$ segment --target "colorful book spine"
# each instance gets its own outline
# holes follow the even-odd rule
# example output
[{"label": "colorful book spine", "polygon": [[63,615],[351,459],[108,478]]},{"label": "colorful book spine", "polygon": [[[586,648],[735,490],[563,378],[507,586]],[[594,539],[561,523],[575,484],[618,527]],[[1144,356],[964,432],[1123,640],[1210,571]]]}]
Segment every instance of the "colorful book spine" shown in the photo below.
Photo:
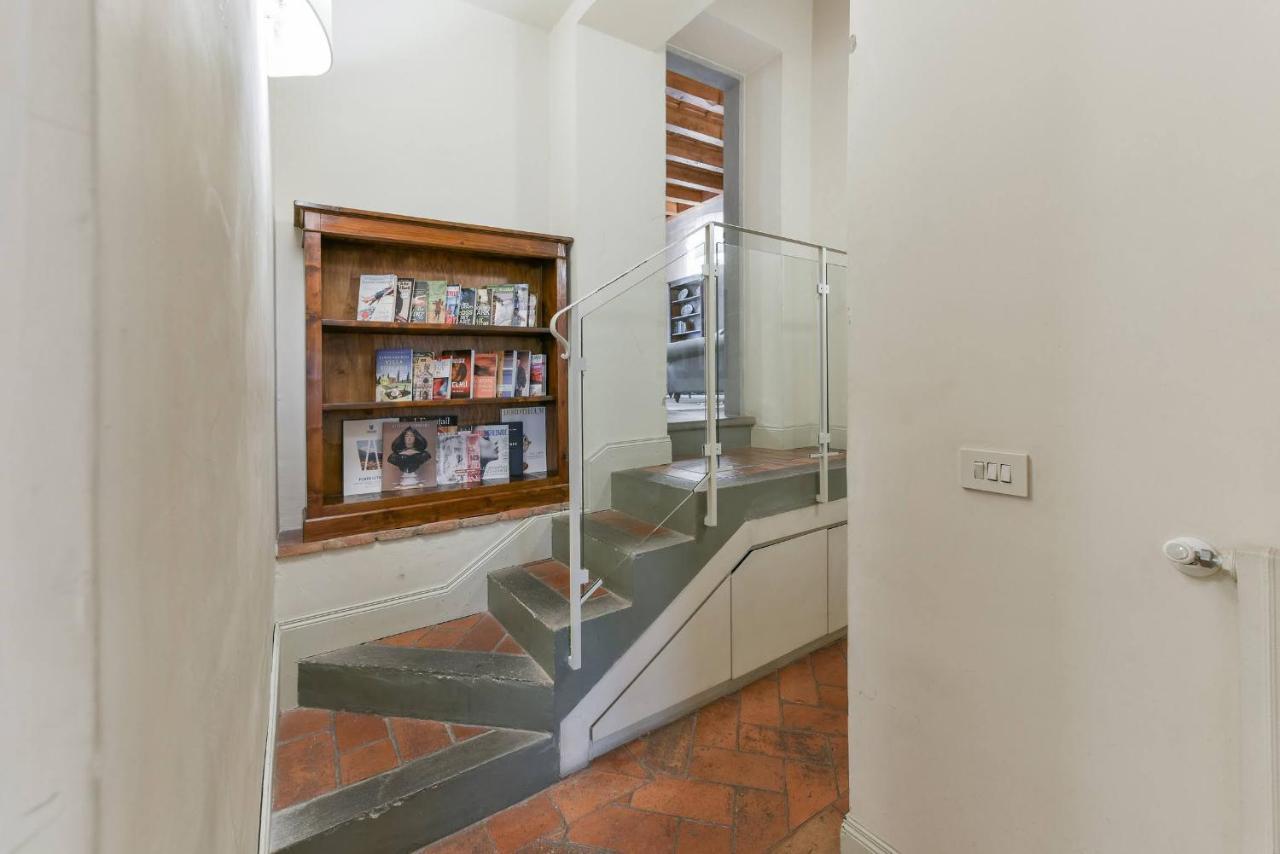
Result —
[{"label": "colorful book spine", "polygon": [[397,278],[396,310],[395,317],[396,322],[408,322],[410,318],[411,305],[414,286],[414,280],[410,278]]},{"label": "colorful book spine", "polygon": [[474,323],[477,325],[490,325],[492,321],[490,289],[482,287],[476,289],[476,297],[475,318]]},{"label": "colorful book spine", "polygon": [[476,292],[474,288],[464,288],[460,289],[458,316],[458,325],[474,325],[475,319]]},{"label": "colorful book spine", "polygon": [[472,383],[474,359],[475,355],[473,350],[452,350],[446,351],[442,354],[452,360],[452,370],[450,384],[450,399],[466,399],[472,397]]},{"label": "colorful book spine", "polygon": [[415,323],[427,323],[429,299],[429,282],[425,280],[415,280],[412,293],[409,321]]},{"label": "colorful book spine", "polygon": [[530,381],[529,396],[542,396],[546,394],[546,358],[544,354],[535,353],[530,356]]},{"label": "colorful book spine", "polygon": [[498,389],[498,366],[500,354],[493,352],[475,353],[473,368],[473,398],[496,398]]},{"label": "colorful book spine", "polygon": [[448,284],[446,292],[446,316],[444,322],[448,325],[456,325],[458,322],[458,317],[459,301],[461,290],[459,286],[455,284]]}]

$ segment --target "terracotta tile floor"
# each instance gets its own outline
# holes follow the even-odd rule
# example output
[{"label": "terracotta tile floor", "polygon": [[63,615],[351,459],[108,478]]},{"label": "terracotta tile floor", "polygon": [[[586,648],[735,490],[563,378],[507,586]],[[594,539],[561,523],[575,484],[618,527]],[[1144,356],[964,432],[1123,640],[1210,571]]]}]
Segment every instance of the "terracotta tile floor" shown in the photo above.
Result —
[{"label": "terracotta tile floor", "polygon": [[659,854],[663,852],[839,852],[838,829],[848,806],[846,648],[843,639],[594,761],[590,766],[526,800],[422,850],[419,854],[494,854],[500,852],[586,854],[607,851]]},{"label": "terracotta tile floor", "polygon": [[488,728],[421,720],[302,708],[282,712],[277,723],[272,810],[279,810],[308,800],[390,770],[485,732]]}]

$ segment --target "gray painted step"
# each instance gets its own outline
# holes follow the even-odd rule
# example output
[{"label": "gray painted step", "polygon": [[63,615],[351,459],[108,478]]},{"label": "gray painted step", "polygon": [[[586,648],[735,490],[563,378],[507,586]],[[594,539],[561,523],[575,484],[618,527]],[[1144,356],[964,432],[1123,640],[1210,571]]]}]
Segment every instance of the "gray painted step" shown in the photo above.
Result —
[{"label": "gray painted step", "polygon": [[[593,577],[602,577],[608,589],[628,598],[634,598],[638,578],[657,564],[660,553],[693,543],[692,538],[673,530],[611,510],[586,515],[583,520],[583,561]],[[552,519],[552,554],[555,559],[567,564],[569,560],[569,516],[561,515]]]},{"label": "gray painted step", "polygon": [[688,535],[696,536],[700,529],[702,519],[705,515],[705,492],[696,492],[699,482],[637,469],[613,472],[611,476],[611,504],[613,509],[653,524],[662,524],[666,527]]},{"label": "gray painted step", "polygon": [[[668,422],[667,431],[670,439],[673,458],[677,459],[700,456],[706,439],[705,430],[705,419]],[[717,420],[717,434],[723,450],[751,447],[752,428],[756,422],[755,418],[748,416],[729,417]]]},{"label": "gray painted step", "polygon": [[311,707],[534,730],[552,730],[554,684],[541,667],[529,656],[455,650],[419,649],[365,644],[315,656],[299,662],[298,692],[300,704]]},{"label": "gray painted step", "polygon": [[[569,602],[557,592],[527,572],[522,565],[491,573],[488,578],[488,609],[503,625],[515,640],[549,673],[554,674],[567,657],[569,640]],[[602,596],[583,601],[582,618],[585,623],[624,611],[630,607],[630,601],[611,592]]]},{"label": "gray painted step", "polygon": [[393,770],[273,815],[271,823],[270,851],[292,854],[408,854],[532,794],[558,779],[558,755],[550,735],[512,730],[493,730]]}]

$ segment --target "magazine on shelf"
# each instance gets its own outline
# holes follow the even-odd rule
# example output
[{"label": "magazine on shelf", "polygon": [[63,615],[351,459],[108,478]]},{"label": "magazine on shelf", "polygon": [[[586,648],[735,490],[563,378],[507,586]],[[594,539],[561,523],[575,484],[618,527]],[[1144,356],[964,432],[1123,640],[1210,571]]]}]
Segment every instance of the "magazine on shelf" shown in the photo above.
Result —
[{"label": "magazine on shelf", "polygon": [[530,366],[531,352],[524,350],[515,351],[516,355],[513,396],[518,398],[530,396]]},{"label": "magazine on shelf", "polygon": [[446,314],[444,323],[448,325],[456,325],[458,322],[458,310],[461,291],[460,286],[453,284],[448,284],[446,288]]},{"label": "magazine on shelf", "polygon": [[529,327],[536,327],[538,324],[538,319],[537,310],[538,298],[537,294],[532,291],[528,293],[525,308],[524,326]]},{"label": "magazine on shelf", "polygon": [[427,322],[429,300],[429,289],[430,283],[426,280],[414,280],[413,291],[411,301],[409,321],[415,323],[423,323]]},{"label": "magazine on shelf", "polygon": [[481,482],[482,477],[482,466],[480,458],[480,436],[472,430],[461,430],[451,427],[440,427],[438,431],[437,483],[441,486],[458,485]]},{"label": "magazine on shelf", "polygon": [[345,420],[342,425],[343,495],[358,495],[376,493],[382,489],[382,426],[397,419]]},{"label": "magazine on shelf", "polygon": [[432,371],[432,399],[436,400],[451,399],[452,358],[441,358],[434,361]]},{"label": "magazine on shelf", "polygon": [[442,325],[446,323],[447,315],[447,281],[431,280],[428,284],[428,323]]},{"label": "magazine on shelf", "polygon": [[472,383],[472,398],[497,398],[498,366],[500,354],[495,352],[476,353],[474,357]]},{"label": "magazine on shelf", "polygon": [[491,288],[491,298],[492,326],[514,326],[515,290],[512,285],[502,285]]},{"label": "magazine on shelf", "polygon": [[401,277],[397,279],[396,309],[395,318],[396,322],[408,322],[410,318],[411,305],[414,286],[414,279]]},{"label": "magazine on shelf", "polygon": [[378,275],[360,275],[356,320],[361,321],[389,322],[394,321],[395,316],[397,285],[397,278],[394,274]]},{"label": "magazine on shelf", "polygon": [[460,291],[458,315],[458,325],[474,325],[475,319],[476,289],[472,288],[462,288]]},{"label": "magazine on shelf", "polygon": [[546,366],[546,358],[544,354],[533,353],[530,358],[530,381],[529,396],[537,397],[546,395],[546,382],[545,378]]},{"label": "magazine on shelf", "polygon": [[546,442],[546,407],[532,407],[503,409],[500,413],[501,420],[505,423],[520,423],[523,434],[523,474],[545,474],[548,469]]},{"label": "magazine on shelf", "polygon": [[382,492],[436,486],[437,428],[433,422],[398,421],[383,425],[383,439]]},{"label": "magazine on shelf", "polygon": [[513,307],[513,318],[510,325],[515,326],[526,326],[528,306],[529,288],[527,284],[517,284],[513,286],[515,290],[515,297]]},{"label": "magazine on shelf", "polygon": [[472,397],[472,382],[474,355],[474,350],[446,350],[442,355],[452,360],[450,387],[450,399],[464,399]]},{"label": "magazine on shelf", "polygon": [[483,287],[476,289],[476,294],[475,317],[474,321],[475,325],[491,325],[492,321],[490,294],[490,288]]},{"label": "magazine on shelf", "polygon": [[375,402],[394,402],[412,399],[413,350],[405,348],[380,349],[375,352]]},{"label": "magazine on shelf", "polygon": [[509,398],[514,397],[515,379],[516,351],[507,350],[502,352],[500,359],[500,368],[498,386],[498,398]]},{"label": "magazine on shelf", "polygon": [[474,432],[479,436],[478,447],[481,469],[481,479],[487,481],[508,479],[510,475],[509,463],[510,455],[509,437],[510,431],[507,424],[481,426],[474,428]]},{"label": "magazine on shelf", "polygon": [[428,401],[433,399],[433,385],[435,358],[433,353],[424,351],[414,351],[412,366],[412,399],[416,401]]}]

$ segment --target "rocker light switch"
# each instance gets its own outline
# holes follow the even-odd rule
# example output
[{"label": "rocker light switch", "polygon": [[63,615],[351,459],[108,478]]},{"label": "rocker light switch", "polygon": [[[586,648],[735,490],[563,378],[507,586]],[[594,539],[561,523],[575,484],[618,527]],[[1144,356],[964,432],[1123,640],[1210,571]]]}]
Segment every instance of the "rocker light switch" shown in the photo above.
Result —
[{"label": "rocker light switch", "polygon": [[1029,459],[1027,454],[974,448],[961,448],[959,452],[959,473],[960,485],[967,489],[992,492],[1012,496],[1029,497]]}]

